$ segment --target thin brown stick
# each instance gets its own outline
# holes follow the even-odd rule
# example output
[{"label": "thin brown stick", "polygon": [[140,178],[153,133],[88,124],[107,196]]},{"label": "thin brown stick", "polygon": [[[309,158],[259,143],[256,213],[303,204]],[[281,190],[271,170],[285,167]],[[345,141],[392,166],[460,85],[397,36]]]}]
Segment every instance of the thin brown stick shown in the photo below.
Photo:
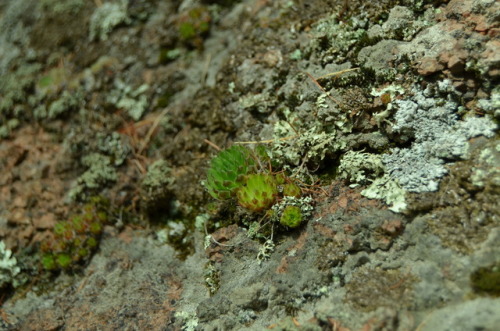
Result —
[{"label": "thin brown stick", "polygon": [[331,73],[318,77],[317,80],[322,79],[333,76],[340,76],[342,74],[353,71],[360,69],[361,68],[349,68],[351,69],[347,69],[332,73]]},{"label": "thin brown stick", "polygon": [[247,141],[233,142],[236,144],[267,144],[272,143],[278,141],[284,141],[288,140],[293,139],[299,136],[300,135],[293,135],[295,136],[290,136],[277,139],[273,139],[257,141]]},{"label": "thin brown stick", "polygon": [[137,153],[142,155],[142,153],[148,145],[150,141],[160,122],[166,114],[168,112],[168,108],[165,108],[157,117],[153,123],[141,145]]},{"label": "thin brown stick", "polygon": [[330,95],[329,94],[313,76],[307,72],[305,72],[309,77],[323,92],[327,97],[333,101],[339,106],[340,106],[340,103],[334,98]]},{"label": "thin brown stick", "polygon": [[214,143],[208,140],[209,139],[204,139],[204,142],[208,144],[208,145],[212,147],[218,151],[221,151],[221,148]]}]

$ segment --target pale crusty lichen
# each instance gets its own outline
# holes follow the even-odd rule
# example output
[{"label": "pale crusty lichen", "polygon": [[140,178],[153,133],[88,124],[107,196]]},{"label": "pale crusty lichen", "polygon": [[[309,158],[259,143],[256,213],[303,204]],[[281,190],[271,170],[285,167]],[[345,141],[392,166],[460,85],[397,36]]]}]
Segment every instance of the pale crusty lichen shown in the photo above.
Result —
[{"label": "pale crusty lichen", "polygon": [[360,193],[367,198],[374,199],[380,199],[390,206],[389,209],[395,212],[401,212],[406,209],[405,192],[396,181],[386,174],[383,177],[375,179],[371,185]]},{"label": "pale crusty lichen", "polygon": [[356,151],[348,151],[342,156],[338,171],[338,178],[343,179],[347,179],[351,183],[351,187],[355,187],[359,185],[365,185],[372,182],[376,178],[383,174],[384,170],[382,159],[380,155]]},{"label": "pale crusty lichen", "polygon": [[87,169],[77,180],[75,186],[69,191],[69,196],[72,200],[77,199],[84,199],[108,183],[117,181],[118,176],[116,169],[112,166],[111,157],[97,153],[92,153],[83,157],[81,162]]},{"label": "pale crusty lichen", "polygon": [[17,264],[17,259],[12,256],[12,252],[5,248],[5,243],[2,241],[0,241],[0,289],[9,284],[13,282],[16,275],[20,273],[20,268]]}]

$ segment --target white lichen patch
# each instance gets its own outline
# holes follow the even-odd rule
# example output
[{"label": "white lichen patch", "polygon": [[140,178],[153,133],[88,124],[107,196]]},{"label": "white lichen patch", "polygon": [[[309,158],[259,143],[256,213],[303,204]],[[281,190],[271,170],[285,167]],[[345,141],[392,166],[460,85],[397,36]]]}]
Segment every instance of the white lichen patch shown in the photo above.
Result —
[{"label": "white lichen patch", "polygon": [[423,91],[415,88],[413,97],[395,101],[397,111],[394,116],[395,122],[393,130],[400,135],[401,140],[412,141],[410,148],[393,148],[390,154],[383,156],[384,165],[388,174],[400,184],[403,189],[412,192],[430,192],[438,189],[439,179],[447,173],[445,163],[453,160],[466,159],[468,151],[468,139],[481,135],[488,137],[493,136],[497,126],[492,120],[487,117],[480,118],[470,117],[462,121],[458,119],[459,106],[451,82],[445,80],[437,84],[433,89],[429,88]]},{"label": "white lichen patch", "polygon": [[117,108],[122,109],[133,119],[137,121],[142,117],[147,108],[149,104],[147,97],[144,93],[149,89],[149,85],[144,84],[135,89],[118,79],[114,81],[115,89],[111,91],[107,99],[107,101],[116,106]]},{"label": "white lichen patch", "polygon": [[348,151],[342,156],[338,171],[338,178],[348,180],[352,183],[350,187],[356,187],[359,185],[365,185],[372,182],[376,178],[383,174],[384,170],[382,159],[380,155],[363,152],[353,151]]},{"label": "white lichen patch", "polygon": [[380,199],[390,206],[389,210],[396,212],[401,212],[406,209],[405,192],[396,181],[387,175],[385,175],[382,177],[377,179],[367,188],[360,193],[367,198],[374,199]]},{"label": "white lichen patch", "polygon": [[96,39],[103,40],[107,40],[111,32],[119,25],[123,23],[128,24],[130,20],[127,13],[128,1],[126,0],[121,0],[117,2],[106,2],[95,10],[90,19],[90,31],[89,38],[91,41]]},{"label": "white lichen patch", "polygon": [[19,274],[20,270],[19,266],[17,264],[17,259],[12,256],[11,250],[6,249],[4,241],[0,241],[0,289],[9,284],[13,282],[16,275]]}]

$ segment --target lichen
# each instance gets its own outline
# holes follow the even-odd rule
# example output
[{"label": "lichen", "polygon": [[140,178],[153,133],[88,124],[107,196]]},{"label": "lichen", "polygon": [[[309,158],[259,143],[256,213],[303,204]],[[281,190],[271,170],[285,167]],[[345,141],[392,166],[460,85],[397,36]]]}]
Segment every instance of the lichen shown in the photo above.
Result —
[{"label": "lichen", "polygon": [[370,183],[384,172],[384,168],[382,162],[382,156],[364,152],[352,151],[348,151],[342,156],[338,170],[338,178],[343,179],[347,179],[352,183],[350,187],[355,187],[359,185],[365,185]]},{"label": "lichen", "polygon": [[482,99],[478,100],[477,104],[480,109],[497,119],[500,119],[500,86],[496,86],[492,91],[489,99]]},{"label": "lichen", "polygon": [[433,10],[428,10],[425,14],[423,18],[416,18],[414,11],[406,7],[400,6],[394,6],[391,10],[387,19],[381,26],[377,24],[371,27],[368,31],[368,37],[373,38],[395,39],[397,40],[410,41],[419,31],[433,23]]},{"label": "lichen", "polygon": [[395,212],[401,212],[406,209],[405,194],[406,193],[396,181],[386,174],[383,177],[375,179],[371,185],[360,193],[367,198],[374,199],[380,199],[390,206],[389,209]]},{"label": "lichen", "polygon": [[149,85],[144,84],[135,89],[122,81],[118,79],[114,82],[115,89],[111,91],[107,98],[108,102],[116,106],[117,108],[122,109],[133,119],[137,121],[142,117],[147,108],[149,104],[147,97],[144,93],[149,89]]},{"label": "lichen", "polygon": [[360,40],[366,36],[366,32],[367,20],[354,17],[345,22],[338,19],[336,13],[330,16],[317,22],[314,26],[312,32],[314,36],[308,48],[307,52],[318,52],[321,56],[321,60],[323,64],[334,62],[335,63],[344,63],[351,55],[355,55],[360,46]]},{"label": "lichen", "polygon": [[44,104],[39,105],[33,112],[36,119],[53,119],[57,118],[66,113],[72,111],[77,110],[82,100],[82,96],[80,92],[69,92],[65,90],[59,97],[48,105],[48,107]]},{"label": "lichen", "polygon": [[318,123],[312,123],[311,127],[302,131],[297,134],[289,124],[285,121],[278,121],[275,125],[275,142],[272,147],[272,157],[278,165],[282,166],[287,164],[297,166],[304,162],[310,162],[316,165],[320,163],[326,156],[346,147],[346,142],[336,130],[325,128]]},{"label": "lichen", "polygon": [[488,183],[497,187],[500,187],[500,169],[498,166],[500,163],[500,143],[497,143],[495,148],[492,147],[486,148],[481,152],[478,161],[474,164],[470,178],[473,185],[479,188],[484,188]]},{"label": "lichen", "polygon": [[371,94],[372,96],[379,97],[385,106],[385,110],[382,111],[373,115],[375,119],[378,126],[380,127],[383,121],[387,121],[387,118],[392,114],[394,106],[393,100],[395,100],[396,96],[401,95],[405,92],[402,86],[396,85],[390,85],[379,90],[376,89],[372,89]]},{"label": "lichen", "polygon": [[2,241],[0,241],[0,290],[5,286],[13,283],[15,277],[21,272],[20,268],[17,264],[17,259],[12,256],[12,252],[5,248],[5,243]]},{"label": "lichen", "polygon": [[114,166],[119,166],[123,164],[127,157],[130,153],[131,149],[129,145],[124,142],[124,137],[117,132],[113,132],[110,134],[99,132],[97,135],[97,143],[99,151],[110,157]]},{"label": "lichen", "polygon": [[456,99],[456,93],[452,88],[449,81],[438,82],[434,89],[429,88],[424,91],[416,89],[413,96],[409,98],[395,101],[397,109],[395,116],[394,132],[398,133],[403,141],[412,141],[410,148],[393,148],[390,154],[383,156],[384,165],[388,174],[399,182],[402,188],[411,192],[427,192],[437,190],[440,178],[448,172],[444,164],[450,160],[457,160],[466,157],[468,149],[468,139],[480,135],[491,137],[498,126],[488,118],[468,118],[464,121],[459,121],[457,113],[459,107]]},{"label": "lichen", "polygon": [[199,323],[196,313],[192,313],[184,311],[178,311],[175,313],[175,317],[183,322],[182,329],[184,331],[193,331],[197,330],[197,327]]},{"label": "lichen", "polygon": [[239,103],[243,110],[248,111],[256,111],[263,114],[268,113],[273,110],[276,105],[276,99],[266,93],[261,93],[257,94],[249,94],[244,96],[239,99]]},{"label": "lichen", "polygon": [[163,160],[157,160],[147,168],[148,170],[141,184],[141,196],[144,208],[147,210],[156,209],[163,205],[165,205],[171,197],[172,193],[171,194],[172,184],[175,182],[171,172],[172,170],[169,166],[167,161]]},{"label": "lichen", "polygon": [[123,23],[127,25],[130,21],[127,13],[128,1],[126,0],[121,0],[117,2],[107,2],[103,4],[95,10],[90,19],[90,30],[89,39],[92,41],[97,39],[102,40],[107,40],[114,28]]},{"label": "lichen", "polygon": [[91,154],[84,156],[81,161],[83,166],[87,167],[87,170],[77,179],[76,184],[69,192],[69,196],[71,200],[80,199],[84,199],[90,194],[97,191],[105,185],[111,182],[115,182],[118,177],[116,170],[112,165],[111,158],[105,155],[97,153],[91,153]]}]

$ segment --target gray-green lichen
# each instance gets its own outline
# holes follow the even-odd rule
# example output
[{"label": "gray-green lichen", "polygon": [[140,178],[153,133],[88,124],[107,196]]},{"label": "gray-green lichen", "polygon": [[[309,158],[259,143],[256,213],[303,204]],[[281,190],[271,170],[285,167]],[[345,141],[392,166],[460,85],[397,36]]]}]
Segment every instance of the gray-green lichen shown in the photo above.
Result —
[{"label": "gray-green lichen", "polygon": [[70,13],[77,14],[85,5],[84,0],[67,0],[63,1],[57,0],[40,0],[40,4],[44,9],[49,10],[54,14],[62,15],[66,13]]},{"label": "gray-green lichen", "polygon": [[196,331],[199,323],[196,313],[192,312],[192,313],[185,311],[177,311],[175,314],[175,318],[179,319],[183,321],[182,330],[185,331]]},{"label": "gray-green lichen", "polygon": [[497,127],[495,123],[486,117],[482,118],[470,117],[463,121],[458,121],[459,106],[457,102],[457,93],[452,89],[450,81],[442,81],[424,91],[414,89],[414,95],[405,99],[395,101],[397,111],[394,116],[395,122],[392,130],[399,134],[400,139],[412,142],[410,148],[393,148],[389,154],[383,156],[383,161],[387,172],[392,178],[397,180],[401,187],[410,192],[427,192],[437,190],[439,179],[447,173],[445,163],[451,160],[457,160],[466,157],[468,149],[468,139],[480,135],[492,137]]},{"label": "gray-green lichen", "polygon": [[[328,155],[343,149],[348,145],[344,135],[351,132],[352,124],[344,112],[334,105],[329,92],[318,95],[314,103],[310,103],[306,101],[294,113],[287,109],[284,113],[286,120],[277,121],[274,126],[274,134],[275,142],[271,151],[271,158],[282,165],[287,164],[297,166],[301,164],[310,162],[317,165]],[[311,116],[310,111],[316,112],[315,116],[311,118],[306,118]]]},{"label": "gray-green lichen", "polygon": [[384,173],[384,169],[381,156],[380,155],[363,152],[353,151],[348,151],[342,156],[338,170],[338,178],[343,179],[347,179],[352,184],[351,187],[355,187],[359,185],[366,185],[372,182],[376,178]]},{"label": "gray-green lichen", "polygon": [[499,118],[500,120],[500,86],[496,86],[492,91],[489,99],[482,99],[478,100],[478,104],[477,102],[478,107],[498,120]]},{"label": "gray-green lichen", "polygon": [[378,97],[389,96],[390,100],[386,105],[386,109],[382,111],[373,115],[375,119],[378,126],[380,127],[383,121],[388,122],[387,119],[393,112],[394,105],[393,100],[395,100],[396,96],[404,94],[405,90],[401,86],[392,84],[379,90],[373,88],[370,94],[373,96]]},{"label": "gray-green lichen", "polygon": [[[14,118],[6,121],[6,123],[2,125],[0,125],[0,138],[8,138],[12,132],[13,131],[20,126],[20,122],[18,119]],[[1,120],[0,122],[1,124]]]},{"label": "gray-green lichen", "polygon": [[249,94],[244,96],[240,98],[239,102],[241,107],[246,111],[256,111],[260,113],[269,113],[276,105],[276,99],[270,96],[266,93],[261,93],[257,94]]},{"label": "gray-green lichen", "polygon": [[20,269],[17,263],[16,258],[12,256],[12,252],[5,248],[5,243],[2,241],[0,241],[0,290],[5,286],[10,284],[14,282],[14,278],[20,273]]},{"label": "gray-green lichen", "polygon": [[405,191],[401,187],[396,181],[386,174],[383,177],[375,179],[370,186],[361,192],[362,195],[368,198],[373,199],[379,199],[384,201],[388,205],[390,210],[396,212],[403,212],[406,208],[405,195]]},{"label": "gray-green lichen", "polygon": [[123,141],[124,138],[117,132],[113,132],[110,134],[101,133],[101,132],[97,134],[97,143],[99,151],[111,157],[113,165],[118,166],[122,165],[124,161],[125,161],[131,150],[130,146]]},{"label": "gray-green lichen", "polygon": [[142,117],[147,108],[149,104],[147,97],[144,93],[149,89],[149,85],[144,84],[135,89],[118,79],[114,81],[115,89],[110,92],[107,99],[108,102],[116,106],[117,108],[125,110],[128,115],[133,119],[137,121]]},{"label": "gray-green lichen", "polygon": [[83,166],[84,166],[88,169],[77,179],[75,186],[70,190],[69,195],[70,199],[84,199],[89,196],[96,193],[96,191],[111,182],[115,182],[118,177],[116,170],[113,166],[111,158],[105,155],[97,153],[91,153],[91,154],[84,156],[81,161]]},{"label": "gray-green lichen", "polygon": [[168,162],[164,160],[157,160],[149,167],[147,172],[141,184],[143,189],[150,194],[154,192],[172,184],[174,180],[171,174],[171,169],[168,165]]},{"label": "gray-green lichen", "polygon": [[81,102],[82,98],[81,94],[78,92],[73,92],[71,93],[65,90],[59,98],[54,101],[47,107],[42,104],[35,108],[34,113],[35,118],[40,119],[48,118],[49,119],[54,119],[68,112],[72,111],[77,110]]},{"label": "gray-green lichen", "polygon": [[391,9],[387,20],[381,25],[376,24],[368,29],[368,36],[373,39],[377,38],[392,39],[407,41],[411,40],[419,31],[433,23],[433,9],[429,9],[422,18],[417,19],[413,10],[402,6],[396,6]]},{"label": "gray-green lichen", "polygon": [[17,104],[21,104],[26,102],[28,94],[28,90],[34,85],[36,74],[41,70],[41,65],[34,63],[36,64],[23,64],[16,70],[1,77],[0,84],[0,93],[2,97],[0,100],[0,118],[11,116],[18,117],[23,116],[24,108],[15,107]]},{"label": "gray-green lichen", "polygon": [[484,188],[488,183],[497,187],[500,188],[500,143],[497,142],[496,146],[487,148],[482,151],[479,156],[479,162],[474,165],[470,178],[473,185],[479,188]]},{"label": "gray-green lichen", "polygon": [[90,31],[89,38],[91,41],[96,39],[103,40],[107,40],[109,35],[115,27],[121,24],[128,24],[130,20],[127,13],[128,1],[126,0],[120,0],[116,2],[106,2],[95,10],[90,19]]},{"label": "gray-green lichen", "polygon": [[171,194],[172,185],[174,182],[174,178],[171,172],[172,171],[166,160],[158,160],[149,166],[148,170],[141,184],[141,194],[143,203],[146,210],[159,208],[159,205],[165,205],[171,197],[172,193]]},{"label": "gray-green lichen", "polygon": [[352,18],[346,22],[338,20],[336,13],[327,18],[319,21],[318,21],[312,30],[313,38],[308,48],[307,52],[316,52],[321,55],[321,59],[323,63],[342,63],[346,61],[350,53],[358,46],[359,42],[367,33],[366,28],[368,24],[368,20],[361,18]]}]

